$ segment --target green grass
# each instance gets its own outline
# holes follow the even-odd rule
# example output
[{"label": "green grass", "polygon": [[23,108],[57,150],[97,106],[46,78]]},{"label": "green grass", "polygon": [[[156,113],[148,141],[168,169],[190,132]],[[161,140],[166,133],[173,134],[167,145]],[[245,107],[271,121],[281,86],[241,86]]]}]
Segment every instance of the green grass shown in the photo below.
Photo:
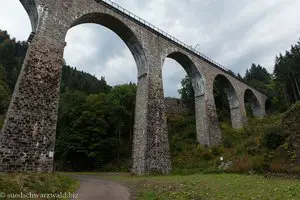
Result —
[{"label": "green grass", "polygon": [[155,177],[148,183],[144,184],[138,199],[153,199],[177,200],[192,199],[210,199],[208,200],[219,199],[227,200],[236,199],[300,199],[300,182],[296,181],[279,179],[266,179],[261,176],[251,176],[243,175],[223,174],[213,175],[200,175],[165,177],[167,178],[159,177]]},{"label": "green grass", "polygon": [[222,174],[198,174],[186,176],[172,175],[174,176],[144,176],[140,177],[122,173],[98,173],[95,175],[102,179],[106,179],[116,181],[128,186],[135,194],[137,200],[215,200],[219,199],[224,200],[238,200],[242,199],[249,200],[255,199],[264,200],[283,200],[300,199],[300,181],[296,180],[279,178],[264,178],[263,176],[255,175]]},{"label": "green grass", "polygon": [[[11,194],[20,194],[22,193],[27,195],[31,193],[34,194],[58,194],[66,192],[74,193],[74,192],[79,186],[79,182],[72,179],[70,177],[58,174],[31,173],[27,173],[11,174],[0,173],[0,199],[5,195],[6,197]],[[63,198],[50,198],[53,199],[65,199]],[[26,198],[29,199],[38,199],[36,198]],[[17,199],[19,198],[14,198]]]}]

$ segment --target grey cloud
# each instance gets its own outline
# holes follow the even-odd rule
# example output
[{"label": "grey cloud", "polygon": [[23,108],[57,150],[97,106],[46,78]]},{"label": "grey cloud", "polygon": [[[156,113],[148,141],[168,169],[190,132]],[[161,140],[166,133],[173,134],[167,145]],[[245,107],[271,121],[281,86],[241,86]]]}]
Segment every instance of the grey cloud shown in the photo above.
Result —
[{"label": "grey cloud", "polygon": [[[66,39],[67,43],[66,52],[66,58],[70,60],[74,64],[71,60],[76,59],[76,63],[82,66],[86,63],[87,66],[83,66],[88,69],[90,65],[91,66],[102,64],[107,62],[109,58],[120,55],[120,53],[126,46],[122,40],[114,33],[104,27],[98,25],[84,24],[85,25],[80,25],[71,29],[68,33]],[[84,53],[74,58],[74,51],[80,51]],[[89,54],[85,56],[84,52],[89,52]],[[77,61],[79,56],[81,61]]]}]

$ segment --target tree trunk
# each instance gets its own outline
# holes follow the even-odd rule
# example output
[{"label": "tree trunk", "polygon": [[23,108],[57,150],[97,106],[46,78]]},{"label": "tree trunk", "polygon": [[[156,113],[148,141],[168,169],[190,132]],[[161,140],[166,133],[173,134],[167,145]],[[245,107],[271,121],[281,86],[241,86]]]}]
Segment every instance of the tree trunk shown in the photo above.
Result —
[{"label": "tree trunk", "polygon": [[292,86],[294,98],[295,98],[295,100],[296,102],[298,98],[297,97],[296,91],[294,86],[293,81],[291,78],[291,75],[289,75],[290,82]]},{"label": "tree trunk", "polygon": [[118,164],[119,162],[120,157],[120,153],[121,139],[121,130],[119,125],[118,132],[118,146],[117,150],[118,148],[117,158]]},{"label": "tree trunk", "polygon": [[295,81],[296,89],[297,89],[298,99],[296,100],[299,100],[300,98],[300,91],[297,79],[296,78],[294,73],[292,73],[294,81]]}]

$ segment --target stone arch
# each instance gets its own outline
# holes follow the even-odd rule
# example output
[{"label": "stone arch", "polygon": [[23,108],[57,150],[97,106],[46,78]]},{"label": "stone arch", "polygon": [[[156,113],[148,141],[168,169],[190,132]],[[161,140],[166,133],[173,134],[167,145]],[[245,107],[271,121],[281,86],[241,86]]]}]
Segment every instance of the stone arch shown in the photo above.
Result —
[{"label": "stone arch", "polygon": [[[149,70],[146,54],[142,45],[138,37],[132,30],[132,29],[121,20],[114,16],[106,13],[100,12],[92,12],[83,15],[75,19],[70,25],[69,29],[73,27],[81,24],[90,23],[101,25],[109,29],[119,36],[124,42],[129,49],[135,60],[137,67],[137,90],[136,95],[135,116],[134,125],[132,157],[133,161],[132,172],[139,174],[143,174],[151,170],[151,168],[149,160],[154,158],[148,156],[150,149],[148,149],[149,143],[150,138],[148,133],[150,124],[148,115],[149,109],[148,105],[149,99],[149,81],[148,68]],[[153,165],[155,169],[157,162],[160,160],[156,160]],[[164,168],[161,170],[170,170]]]},{"label": "stone arch", "polygon": [[165,57],[170,58],[178,62],[184,69],[188,75],[192,80],[193,90],[194,88],[195,97],[204,95],[204,82],[203,77],[200,73],[193,61],[185,54],[181,52],[177,51],[175,51],[170,53]]},{"label": "stone arch", "polygon": [[29,17],[31,24],[32,28],[32,32],[36,32],[38,25],[38,11],[36,5],[35,0],[20,0],[21,3],[25,9]]},{"label": "stone arch", "polygon": [[250,104],[252,113],[248,114],[249,115],[251,116],[252,115],[255,117],[259,117],[263,116],[262,111],[262,109],[259,101],[257,97],[254,92],[250,89],[249,88],[245,90],[244,94],[244,98],[245,106],[248,102]]},{"label": "stone arch", "polygon": [[241,128],[243,125],[242,115],[240,107],[239,99],[238,97],[236,88],[235,88],[233,83],[224,75],[223,74],[219,74],[214,77],[213,85],[215,85],[216,81],[220,81],[220,82],[224,88],[226,93],[229,105],[231,122],[233,128]]},{"label": "stone arch", "polygon": [[133,56],[136,62],[137,66],[138,73],[138,77],[145,76],[147,75],[148,71],[147,63],[146,61],[146,57],[142,46],[139,40],[132,30],[120,20],[113,16],[105,13],[97,12],[92,12],[94,13],[83,14],[85,15],[79,17],[71,24],[70,28],[81,24],[90,23],[101,25],[109,29],[119,36],[125,43],[129,49]]},{"label": "stone arch", "polygon": [[207,132],[206,115],[206,111],[205,88],[205,79],[197,67],[194,62],[189,56],[182,52],[175,50],[174,51],[170,51],[164,55],[163,59],[162,59],[164,63],[165,58],[170,58],[178,62],[184,69],[188,75],[191,79],[195,97],[195,109],[196,123],[196,127],[197,141],[201,144],[206,145],[210,145],[210,138]]}]

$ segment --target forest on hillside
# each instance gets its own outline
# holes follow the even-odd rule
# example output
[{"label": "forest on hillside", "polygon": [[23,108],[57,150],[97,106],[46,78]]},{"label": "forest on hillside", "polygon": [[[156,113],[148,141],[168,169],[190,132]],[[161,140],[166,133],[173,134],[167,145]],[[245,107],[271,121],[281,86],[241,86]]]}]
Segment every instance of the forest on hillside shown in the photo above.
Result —
[{"label": "forest on hillside", "polygon": [[[56,169],[70,171],[107,170],[128,171],[130,167],[135,104],[136,84],[131,83],[115,86],[109,86],[103,77],[99,79],[87,73],[80,71],[65,64],[62,69],[61,99],[60,99],[55,152],[55,161]],[[275,114],[287,111],[291,105],[300,99],[300,92],[299,88],[300,76],[300,41],[282,54],[277,55],[272,75],[260,64],[252,64],[243,77],[237,74],[237,78],[241,79],[250,85],[261,90],[270,97],[268,109],[270,114]],[[1,121],[2,123],[27,49],[27,43],[18,41],[10,37],[6,31],[0,31],[0,110]],[[187,76],[182,82],[182,88],[178,91],[189,112],[178,115],[168,114],[168,126],[172,159],[186,150],[187,146],[196,145],[196,138],[193,90],[190,80]],[[221,82],[216,81],[214,85],[214,95],[219,119],[222,124],[230,124],[230,117],[228,101]],[[247,105],[249,116],[251,116],[251,111]]]}]

